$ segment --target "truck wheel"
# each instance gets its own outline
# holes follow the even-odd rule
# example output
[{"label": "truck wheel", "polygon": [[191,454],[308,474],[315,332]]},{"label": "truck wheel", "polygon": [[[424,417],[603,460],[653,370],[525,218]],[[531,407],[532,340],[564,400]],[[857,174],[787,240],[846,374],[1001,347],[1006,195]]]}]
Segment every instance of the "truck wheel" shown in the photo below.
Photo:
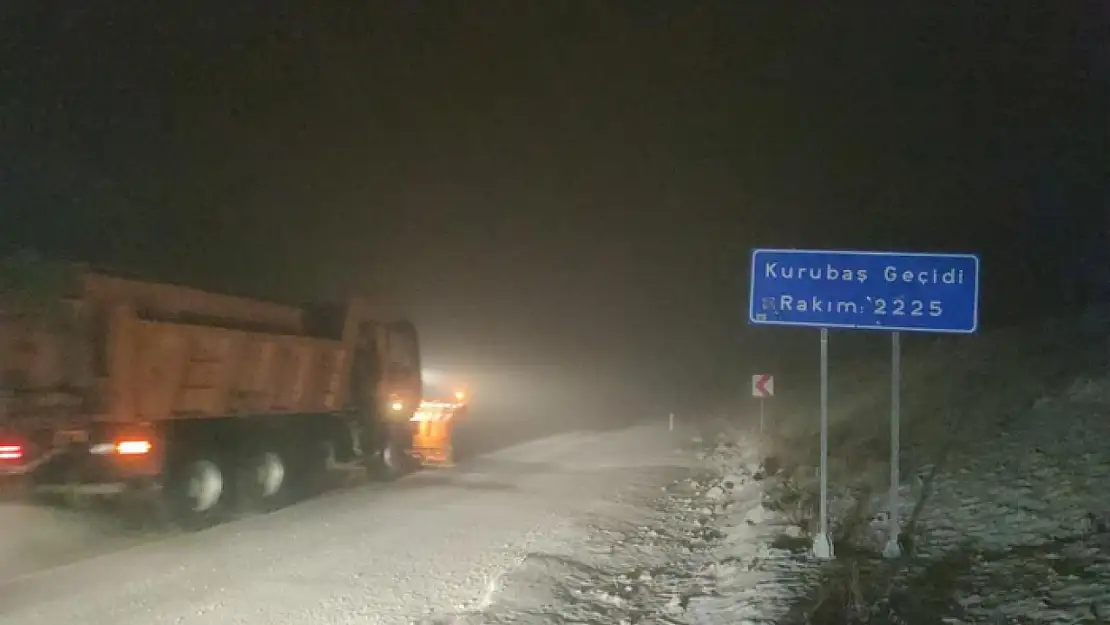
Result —
[{"label": "truck wheel", "polygon": [[169,496],[170,512],[174,520],[188,529],[199,529],[215,523],[220,516],[225,498],[225,484],[224,473],[219,464],[210,458],[199,458],[183,463],[177,476],[172,479]]},{"label": "truck wheel", "polygon": [[287,474],[286,464],[282,456],[274,451],[268,450],[254,455],[239,473],[239,501],[245,507],[252,510],[272,510],[284,504],[286,489]]},{"label": "truck wheel", "polygon": [[401,446],[392,440],[387,440],[368,462],[367,467],[370,478],[379,481],[394,481],[409,471],[409,462]]}]

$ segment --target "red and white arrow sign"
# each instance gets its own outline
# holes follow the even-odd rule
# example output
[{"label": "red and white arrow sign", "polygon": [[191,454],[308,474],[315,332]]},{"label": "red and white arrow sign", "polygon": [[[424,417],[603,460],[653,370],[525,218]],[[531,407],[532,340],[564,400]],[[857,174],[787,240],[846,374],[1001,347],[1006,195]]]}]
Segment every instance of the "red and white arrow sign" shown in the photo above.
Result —
[{"label": "red and white arrow sign", "polygon": [[765,374],[756,374],[752,376],[752,396],[756,398],[774,397],[774,376]]}]

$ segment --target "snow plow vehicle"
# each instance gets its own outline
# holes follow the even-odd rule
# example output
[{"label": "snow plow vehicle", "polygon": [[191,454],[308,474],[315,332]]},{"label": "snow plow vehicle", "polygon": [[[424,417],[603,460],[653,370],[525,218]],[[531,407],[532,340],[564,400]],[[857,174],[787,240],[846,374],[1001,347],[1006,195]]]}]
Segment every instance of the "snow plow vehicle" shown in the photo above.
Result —
[{"label": "snow plow vehicle", "polygon": [[412,447],[413,455],[418,458],[423,466],[447,468],[455,466],[454,433],[454,426],[467,415],[469,404],[469,397],[465,391],[458,390],[448,399],[426,399],[421,401],[411,420],[415,424]]},{"label": "snow plow vehicle", "polygon": [[379,480],[391,480],[417,467],[412,450],[414,421],[422,390],[418,337],[412,323],[383,315],[363,299],[338,305],[290,306],[116,275],[73,264],[10,262],[0,265],[0,471],[18,477],[24,492],[74,501],[89,498],[137,498],[152,502],[177,522],[205,522],[233,509],[269,507],[288,501],[292,491],[326,483],[321,478],[336,468],[356,468]]}]

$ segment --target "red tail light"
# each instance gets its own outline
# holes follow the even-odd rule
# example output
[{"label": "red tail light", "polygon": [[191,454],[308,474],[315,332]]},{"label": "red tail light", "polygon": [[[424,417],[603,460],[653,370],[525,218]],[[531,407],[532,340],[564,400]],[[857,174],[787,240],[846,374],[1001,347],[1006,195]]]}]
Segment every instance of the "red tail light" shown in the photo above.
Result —
[{"label": "red tail light", "polygon": [[23,446],[19,444],[5,443],[0,445],[0,461],[9,461],[20,460],[23,458],[24,454]]}]

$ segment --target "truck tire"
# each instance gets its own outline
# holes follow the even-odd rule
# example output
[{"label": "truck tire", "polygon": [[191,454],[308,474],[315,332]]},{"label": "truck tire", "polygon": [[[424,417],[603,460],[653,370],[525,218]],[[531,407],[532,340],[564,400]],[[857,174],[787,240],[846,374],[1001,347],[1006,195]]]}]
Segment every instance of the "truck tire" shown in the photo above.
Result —
[{"label": "truck tire", "polygon": [[219,522],[225,515],[230,480],[226,479],[224,467],[215,458],[208,456],[197,456],[190,459],[180,462],[170,476],[166,497],[167,511],[171,521],[189,530],[201,529]]},{"label": "truck tire", "polygon": [[394,481],[411,470],[411,462],[405,453],[405,449],[391,433],[385,437],[381,445],[367,461],[367,469],[370,479],[377,481]]},{"label": "truck tire", "polygon": [[239,508],[245,511],[271,511],[281,507],[289,502],[289,485],[290,472],[285,456],[274,449],[263,449],[250,456],[237,473],[237,503]]}]

